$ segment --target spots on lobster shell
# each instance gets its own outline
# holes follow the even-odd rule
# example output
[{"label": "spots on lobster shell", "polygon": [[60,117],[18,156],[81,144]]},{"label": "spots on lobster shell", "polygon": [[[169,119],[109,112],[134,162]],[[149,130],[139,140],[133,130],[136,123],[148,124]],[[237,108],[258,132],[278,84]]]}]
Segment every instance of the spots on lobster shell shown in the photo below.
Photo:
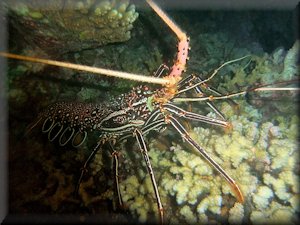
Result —
[{"label": "spots on lobster shell", "polygon": [[112,110],[108,108],[105,104],[100,105],[91,103],[67,102],[61,101],[63,102],[58,102],[51,105],[41,113],[38,121],[42,121],[42,132],[47,134],[49,141],[58,141],[60,146],[64,146],[69,143],[74,147],[78,147],[83,144],[87,137],[87,132],[95,130],[100,130],[103,120],[107,116],[112,113]]},{"label": "spots on lobster shell", "polygon": [[95,109],[91,114],[92,117],[95,117],[97,115],[97,111]]},{"label": "spots on lobster shell", "polygon": [[104,105],[99,105],[91,103],[67,102],[61,101],[63,102],[58,102],[51,105],[43,112],[43,117],[48,118],[57,122],[60,122],[61,124],[65,124],[72,128],[78,129],[83,132],[84,131],[96,129],[95,124],[99,124],[105,116],[112,112]]}]

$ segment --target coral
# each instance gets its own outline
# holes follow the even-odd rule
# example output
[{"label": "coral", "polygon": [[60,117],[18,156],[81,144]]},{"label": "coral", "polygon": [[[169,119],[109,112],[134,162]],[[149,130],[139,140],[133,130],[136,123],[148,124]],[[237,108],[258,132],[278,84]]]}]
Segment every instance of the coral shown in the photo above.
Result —
[{"label": "coral", "polygon": [[283,80],[288,80],[292,78],[294,78],[294,76],[298,74],[299,70],[299,65],[297,65],[297,61],[299,58],[300,40],[297,40],[294,44],[292,48],[288,51],[284,59],[284,68],[281,74],[283,76]]},{"label": "coral", "polygon": [[269,199],[273,197],[273,193],[271,189],[267,186],[260,186],[257,191],[257,192],[253,197],[253,201],[257,209],[263,209],[267,207],[269,203]]},{"label": "coral", "polygon": [[268,208],[263,211],[258,211],[254,210],[252,211],[250,216],[250,220],[256,222],[254,223],[265,224],[277,223],[284,224],[292,224],[296,223],[297,219],[297,218],[293,209],[289,206],[285,206],[278,203],[274,201],[272,201],[272,202]]},{"label": "coral", "polygon": [[184,206],[180,209],[180,213],[185,219],[189,224],[195,224],[197,221],[193,214],[192,210],[187,206]]},{"label": "coral", "polygon": [[[273,221],[282,215],[286,216],[285,221],[295,222],[295,216],[299,209],[297,202],[297,196],[299,192],[297,181],[296,168],[298,163],[297,156],[297,130],[294,126],[298,119],[295,106],[288,116],[283,117],[276,114],[269,114],[266,122],[265,113],[244,101],[238,101],[240,110],[238,115],[233,107],[228,107],[228,102],[220,102],[217,107],[226,114],[231,115],[229,119],[233,126],[233,131],[226,134],[222,130],[212,127],[196,127],[189,130],[191,137],[203,147],[207,152],[211,156],[236,180],[248,204],[243,205],[238,203],[232,204],[236,200],[233,192],[228,183],[197,153],[178,140],[172,138],[172,145],[169,149],[155,140],[151,140],[149,153],[158,184],[162,201],[165,207],[167,217],[171,215],[170,224],[181,222],[191,224],[202,222],[207,223],[219,221],[217,215],[221,215],[230,223],[241,223],[248,220],[255,224],[264,221]],[[157,210],[150,181],[142,162],[136,176],[140,178],[132,180],[132,175],[121,183],[122,192],[125,196],[131,212],[143,221],[148,221]],[[128,153],[124,153],[124,157],[139,162],[143,160],[137,151],[135,158],[129,157]],[[124,166],[126,171],[135,172],[129,164]],[[143,192],[129,191],[132,187],[135,191],[143,188]],[[268,212],[266,220],[263,219],[264,211]],[[194,107],[194,111],[200,110]],[[211,112],[207,115],[213,116]]]},{"label": "coral", "polygon": [[[134,48],[119,45],[114,48],[110,43],[118,43],[128,41],[131,37],[131,32],[134,22],[138,17],[135,7],[126,0],[86,0],[66,1],[62,0],[48,1],[37,1],[16,0],[12,1],[1,1],[0,8],[7,10],[7,19],[12,31],[10,35],[10,42],[13,43],[8,51],[24,55],[38,57],[48,59],[53,59],[81,64],[97,66],[105,68],[112,68],[129,72],[140,72],[144,74],[150,73],[146,65],[141,67],[139,71],[131,71],[133,61],[132,52],[134,52]],[[53,82],[49,82],[49,77],[53,77],[61,81],[58,86],[69,85],[75,88],[62,88],[60,98],[65,99],[94,101],[101,99],[104,91],[110,89],[110,85],[118,86],[112,90],[116,92],[111,94],[119,94],[136,84],[121,80],[118,84],[112,79],[105,77],[95,76],[85,73],[78,73],[78,71],[54,68],[48,69],[44,64],[19,61],[13,61],[16,65],[10,64],[9,69],[8,84],[15,89],[16,84],[15,79],[27,79],[25,75],[38,75],[48,79],[48,85],[57,86]],[[122,57],[122,53],[131,54],[127,59],[127,63],[118,64],[118,58]],[[156,60],[151,56],[146,54],[142,60],[148,59],[152,71]],[[46,87],[47,91],[46,95],[50,97],[55,95],[56,87]],[[78,85],[82,86],[84,82],[88,86],[78,90]],[[71,80],[76,82],[64,83],[62,82]],[[57,96],[49,102],[57,101]],[[137,64],[142,65],[141,60]],[[25,82],[20,80],[20,84]],[[30,91],[34,94],[34,90]]]},{"label": "coral", "polygon": [[[245,205],[237,203],[233,192],[227,182],[203,159],[199,153],[194,151],[169,127],[166,136],[150,139],[149,152],[165,212],[165,219],[172,224],[216,223],[227,222],[231,223],[250,222],[254,223],[265,222],[296,222],[296,213],[299,213],[299,191],[297,169],[299,164],[297,152],[297,143],[299,119],[296,113],[295,105],[290,102],[264,102],[264,106],[271,104],[271,110],[266,112],[252,102],[250,105],[244,97],[236,100],[240,109],[239,113],[227,102],[215,102],[218,108],[233,125],[233,131],[227,133],[216,127],[193,123],[194,129],[187,126],[191,135],[224,169],[239,185],[245,197]],[[51,151],[44,146],[35,147],[35,142],[31,142],[25,147],[20,145],[18,150],[10,149],[10,159],[12,163],[12,180],[16,173],[15,166],[15,152],[20,153],[19,160],[22,174],[18,176],[23,178],[24,162],[31,166],[33,157],[37,159],[39,167],[33,167],[33,175],[39,175],[39,181],[44,184],[44,176],[48,184],[46,191],[41,190],[39,185],[28,179],[23,183],[18,180],[12,183],[13,203],[17,208],[12,208],[14,212],[30,208],[33,201],[38,201],[51,208],[51,212],[73,208],[65,204],[65,199],[69,197],[74,189],[75,177],[84,159],[79,152],[63,153],[63,162],[55,158],[58,151]],[[151,182],[142,155],[136,147],[130,146],[127,151],[123,150],[120,168],[120,183],[123,200],[129,211],[141,222],[158,220],[157,206]],[[246,88],[258,82],[272,82],[281,79],[280,75],[297,67],[295,61],[296,51],[294,46],[287,54],[281,47],[272,54],[254,55],[248,66],[242,67],[242,63],[228,66],[224,73],[224,80],[216,76],[215,88],[233,91]],[[81,203],[77,200],[76,205],[80,208],[102,210],[91,205],[99,200],[112,199],[112,191],[107,189],[106,184],[113,180],[113,176],[104,174],[103,168],[109,164],[108,160],[99,152],[91,165],[92,178],[83,181],[80,191]],[[160,53],[155,45],[152,59],[144,59],[143,48],[137,55],[129,54],[125,48],[117,50],[124,53],[121,58],[102,49],[96,49],[97,58],[93,53],[89,56],[102,62],[106,68],[112,65],[111,61],[105,61],[105,57],[112,58],[112,61],[122,61],[119,66],[123,69],[129,68],[135,70],[155,67],[157,63],[163,61]],[[74,47],[80,49],[95,45],[94,41],[88,42],[91,31],[74,31],[76,44],[71,40],[62,43],[54,37],[46,39],[47,46],[39,42],[44,49],[51,47],[55,51],[68,51]],[[125,15],[124,11],[134,11],[132,7],[122,4],[118,5],[116,1],[102,2],[91,13],[99,17],[105,14],[112,25],[111,30],[115,30],[118,23],[114,23],[114,18],[120,21],[120,14]],[[33,25],[29,32],[38,31],[36,25],[51,23],[42,12],[36,11],[25,5],[19,5],[15,12],[25,20],[20,20]],[[208,45],[209,59],[203,57],[204,70],[214,69],[223,55],[218,49]],[[87,15],[89,4],[95,1],[86,1],[87,5],[77,0],[76,9],[77,15]],[[14,88],[12,100],[24,102],[27,97]],[[92,94],[84,86],[77,95],[80,99],[89,99]],[[234,49],[231,59],[249,53],[249,49]],[[192,110],[200,114],[206,114],[201,110],[205,107],[199,102],[194,105]],[[40,88],[39,93],[46,93],[43,85],[31,85],[26,88],[32,91],[31,87]],[[229,39],[213,36],[213,41],[222,43]],[[118,7],[106,14],[104,12],[114,2]],[[190,61],[192,69],[201,67],[195,61]],[[143,60],[132,63],[129,55]],[[19,121],[12,121],[11,128],[16,128]],[[138,15],[130,13],[123,17],[134,18]],[[121,29],[124,38],[129,33]],[[208,40],[209,36],[202,35],[202,39]],[[24,69],[18,68],[16,76]],[[71,20],[64,25],[72,26]],[[68,91],[59,91],[60,96]],[[16,142],[20,140],[16,138],[11,141]],[[48,197],[52,205],[47,204]],[[229,49],[234,46],[229,42]],[[62,27],[59,22],[56,27]],[[22,128],[17,131],[22,134]],[[31,161],[25,161],[28,156]],[[49,36],[53,35],[50,29]],[[53,42],[58,41],[58,46]],[[62,174],[67,167],[67,172]],[[56,29],[55,34],[60,33]],[[130,23],[127,28],[131,28]]]},{"label": "coral", "polygon": [[233,207],[229,210],[229,216],[228,220],[229,224],[242,224],[243,219],[244,215],[244,206],[240,203],[236,202],[238,203],[235,203]]},{"label": "coral", "polygon": [[110,43],[127,41],[130,37],[130,31],[133,27],[133,22],[137,19],[138,15],[134,5],[129,5],[129,1],[125,0],[85,0],[67,1],[57,0],[49,2],[43,1],[34,1],[17,0],[13,1],[5,1],[4,5],[8,10],[12,25],[17,29],[27,42],[44,50],[45,52],[58,54],[73,51],[78,51],[83,49],[92,48]]},{"label": "coral", "polygon": [[263,175],[264,183],[270,186],[272,186],[277,197],[282,200],[287,201],[291,198],[291,194],[287,192],[289,191],[288,190],[285,181],[282,179],[277,179],[270,175],[270,174],[267,173]]},{"label": "coral", "polygon": [[[224,79],[219,87],[222,90],[236,90],[236,87],[240,87],[240,89],[246,90],[246,88],[253,87],[258,84],[264,85],[269,84],[274,84],[269,87],[280,87],[288,84],[276,84],[276,82],[281,83],[279,82],[299,79],[299,72],[298,74],[299,67],[298,63],[299,53],[299,41],[296,41],[293,46],[289,51],[283,51],[281,47],[272,54],[265,53],[261,56],[253,55],[248,59],[248,63],[244,60],[245,67],[243,67],[236,65],[229,65],[224,71],[224,73],[231,73],[235,76],[223,76]],[[263,106],[263,111],[277,111],[281,113],[287,113],[293,110],[294,104],[289,104],[289,100],[297,98],[295,92],[287,92],[265,91],[266,92],[254,93],[249,93],[247,97],[250,103],[257,106]],[[266,106],[263,101],[265,99],[280,99],[286,103],[278,104],[274,104],[270,107]],[[291,87],[296,85],[290,84]]]},{"label": "coral", "polygon": [[[247,58],[246,60],[244,68],[239,65],[233,64],[227,67],[224,73],[231,71],[234,75],[234,77],[224,76],[224,86],[226,83],[226,89],[234,90],[236,86],[242,87],[252,85],[259,83],[266,84],[270,84],[275,82],[296,79],[298,75],[299,65],[297,64],[297,60],[299,56],[299,41],[296,41],[293,46],[290,50],[286,52],[281,48],[279,48],[272,54],[265,53],[261,56],[256,55],[252,55],[250,60],[247,64]],[[265,93],[264,96],[269,96],[273,93]],[[239,56],[235,56],[236,59]]]}]

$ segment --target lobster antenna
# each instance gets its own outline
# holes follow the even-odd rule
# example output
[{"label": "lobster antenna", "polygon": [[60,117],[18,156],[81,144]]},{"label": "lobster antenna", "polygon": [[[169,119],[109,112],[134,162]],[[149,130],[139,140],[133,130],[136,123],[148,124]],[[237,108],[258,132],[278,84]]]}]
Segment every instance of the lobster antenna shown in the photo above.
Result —
[{"label": "lobster antenna", "polygon": [[185,32],[183,32],[175,22],[164,12],[162,10],[156,3],[151,0],[146,0],[147,2],[150,6],[161,18],[172,30],[175,33],[179,40],[182,40],[187,38]]},{"label": "lobster antenna", "polygon": [[223,95],[224,96],[211,96],[203,97],[185,98],[180,98],[182,97],[174,98],[173,101],[176,102],[188,102],[205,101],[209,100],[209,101],[226,99],[233,98],[233,97],[245,95],[250,92],[269,91],[300,91],[300,88],[296,87],[257,87],[259,88],[254,88],[250,90],[247,90],[235,93]]},{"label": "lobster antenna", "polygon": [[169,84],[171,82],[170,80],[166,78],[162,78],[146,76],[138,74],[135,74],[129,73],[113,70],[106,69],[93,67],[84,65],[70,63],[68,62],[63,62],[52,60],[26,56],[2,52],[0,52],[0,56],[1,56],[14,59],[22,60],[50,65],[52,65],[60,67],[68,68],[76,70],[90,72],[92,73],[105,75],[115,77],[126,79],[143,82],[158,84],[165,85]]},{"label": "lobster antenna", "polygon": [[156,3],[151,0],[146,0],[147,2],[150,6],[163,21],[169,26],[171,30],[175,33],[179,40],[177,47],[178,49],[177,54],[177,58],[175,64],[173,65],[169,74],[167,77],[171,80],[173,80],[171,78],[175,79],[175,83],[176,85],[180,79],[181,81],[182,77],[182,73],[185,72],[186,68],[186,63],[188,59],[188,50],[190,49],[189,44],[189,39],[187,36],[179,27]]}]

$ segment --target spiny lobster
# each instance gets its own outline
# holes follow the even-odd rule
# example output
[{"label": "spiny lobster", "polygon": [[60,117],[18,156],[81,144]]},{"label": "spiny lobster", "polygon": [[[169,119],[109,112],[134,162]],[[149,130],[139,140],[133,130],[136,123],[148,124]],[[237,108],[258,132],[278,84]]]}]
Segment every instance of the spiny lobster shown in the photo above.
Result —
[{"label": "spiny lobster", "polygon": [[[213,100],[217,98],[229,98],[230,96],[224,96],[220,93],[207,85],[208,81],[213,78],[222,67],[230,63],[244,58],[233,60],[223,64],[217,69],[213,73],[209,78],[205,79],[192,75],[182,78],[188,58],[189,43],[189,39],[185,33],[151,0],[146,0],[151,7],[172,30],[179,39],[177,58],[175,63],[168,74],[163,79],[159,78],[164,71],[163,67],[159,68],[156,73],[157,79],[153,78],[150,82],[164,84],[163,88],[153,89],[145,85],[142,85],[132,89],[129,93],[121,95],[113,100],[99,104],[72,102],[58,102],[51,105],[40,113],[37,120],[29,127],[29,131],[42,122],[42,132],[46,133],[50,141],[58,140],[59,145],[64,146],[70,142],[74,147],[78,147],[83,143],[90,132],[99,131],[100,133],[99,139],[97,144],[86,161],[79,180],[78,187],[88,164],[102,145],[108,142],[116,145],[131,136],[135,137],[144,158],[152,183],[156,198],[161,224],[164,220],[164,211],[153,170],[151,164],[146,143],[143,137],[153,130],[160,132],[164,130],[167,125],[171,125],[181,136],[188,143],[201,153],[201,154],[226,180],[230,185],[239,201],[243,203],[244,199],[239,187],[236,183],[216,161],[208,155],[204,149],[196,142],[191,137],[179,120],[179,118],[201,122],[226,128],[230,128],[231,124],[227,122],[224,116],[219,112],[211,101],[207,102],[208,106],[218,115],[219,119],[201,115],[184,110],[176,105],[177,102],[187,99],[182,95],[192,92],[198,94],[202,100]],[[62,66],[66,65],[54,61],[37,59],[5,53],[1,53],[2,56]],[[115,74],[113,72],[100,69],[99,73],[110,74]],[[119,188],[117,188],[120,203],[122,202]],[[116,164],[118,161],[117,154],[113,154]],[[258,88],[247,91],[260,91]],[[122,72],[116,72],[117,76],[123,74]],[[116,175],[116,182],[118,187],[118,178]],[[80,69],[87,69],[75,66]],[[95,72],[94,68],[91,72]]]}]

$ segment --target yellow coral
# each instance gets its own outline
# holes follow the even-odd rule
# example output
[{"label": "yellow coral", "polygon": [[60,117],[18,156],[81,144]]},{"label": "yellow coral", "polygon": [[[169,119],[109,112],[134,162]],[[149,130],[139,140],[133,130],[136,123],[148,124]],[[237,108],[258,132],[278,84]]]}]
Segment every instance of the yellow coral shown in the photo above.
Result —
[{"label": "yellow coral", "polygon": [[284,206],[274,201],[272,201],[272,202],[268,208],[263,211],[257,211],[255,210],[251,212],[251,214],[250,218],[253,223],[266,224],[274,224],[272,223],[281,224],[294,224],[297,220],[295,213],[294,215],[294,211],[291,207],[287,206]]},{"label": "yellow coral", "polygon": [[228,220],[229,224],[242,224],[244,216],[244,206],[240,203],[236,202],[238,203],[235,203],[233,207],[229,210],[229,216]]},{"label": "yellow coral", "polygon": [[186,205],[187,206],[183,206],[180,210],[180,214],[184,217],[185,217],[186,221],[190,224],[194,224],[198,221],[197,220],[194,216],[192,210]]},{"label": "yellow coral", "polygon": [[253,196],[253,201],[256,206],[256,208],[261,209],[263,209],[267,207],[269,203],[269,200],[272,196],[273,198],[273,193],[271,189],[269,187],[265,186],[260,186],[258,189],[257,193]]},{"label": "yellow coral", "polygon": [[222,201],[222,197],[221,196],[217,196],[211,195],[204,199],[203,199],[197,207],[197,211],[199,214],[204,213],[208,210],[216,214],[220,214]]}]

